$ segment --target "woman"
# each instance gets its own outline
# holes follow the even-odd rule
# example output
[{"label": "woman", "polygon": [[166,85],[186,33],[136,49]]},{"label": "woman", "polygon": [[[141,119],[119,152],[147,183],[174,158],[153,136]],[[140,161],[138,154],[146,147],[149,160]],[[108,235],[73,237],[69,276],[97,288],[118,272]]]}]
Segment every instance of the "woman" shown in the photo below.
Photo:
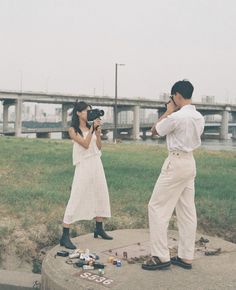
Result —
[{"label": "woman", "polygon": [[70,226],[74,221],[96,219],[96,227],[94,231],[94,238],[100,236],[104,239],[112,240],[113,238],[107,235],[103,228],[103,218],[107,217],[111,217],[109,195],[106,180],[102,163],[100,158],[101,154],[101,138],[100,119],[96,119],[91,127],[87,121],[87,111],[92,107],[84,102],[79,102],[75,104],[73,111],[71,127],[69,129],[69,133],[70,137],[73,141],[73,165],[76,166],[72,185],[70,198],[65,211],[63,222],[63,234],[60,240],[60,245],[70,249],[74,249],[77,247],[70,241],[69,232]]}]

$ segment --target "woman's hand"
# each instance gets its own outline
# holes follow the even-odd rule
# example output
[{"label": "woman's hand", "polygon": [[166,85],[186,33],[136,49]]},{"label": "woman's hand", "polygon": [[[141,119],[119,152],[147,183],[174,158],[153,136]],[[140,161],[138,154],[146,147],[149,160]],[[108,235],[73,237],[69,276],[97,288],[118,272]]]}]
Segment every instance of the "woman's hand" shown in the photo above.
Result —
[{"label": "woman's hand", "polygon": [[100,129],[101,131],[101,126],[100,128],[101,124],[101,120],[99,119],[95,119],[93,123],[93,126],[96,133],[97,133],[97,130]]}]

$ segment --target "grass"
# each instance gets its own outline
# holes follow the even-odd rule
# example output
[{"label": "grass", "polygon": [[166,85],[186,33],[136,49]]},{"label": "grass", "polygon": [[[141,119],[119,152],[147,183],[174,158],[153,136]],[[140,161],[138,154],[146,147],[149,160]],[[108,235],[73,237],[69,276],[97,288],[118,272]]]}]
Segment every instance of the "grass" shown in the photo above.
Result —
[{"label": "grass", "polygon": [[[26,139],[20,139],[12,137],[0,137],[0,209],[1,217],[5,216],[5,220],[0,222],[0,249],[6,249],[4,242],[11,234],[16,244],[20,243],[20,257],[26,253],[33,258],[43,247],[56,244],[61,230],[61,222],[70,192],[70,188],[74,172],[71,159],[72,147],[70,140]],[[102,157],[110,193],[112,212],[113,217],[106,222],[107,229],[114,230],[118,228],[139,228],[148,227],[147,205],[163,162],[167,154],[166,148],[162,146],[125,144],[106,144],[103,148],[103,153]],[[236,152],[198,150],[195,154],[197,165],[196,192],[196,201],[198,216],[198,226],[200,230],[223,237],[232,242],[236,242]],[[72,235],[93,231],[93,221],[82,221],[79,230],[75,225],[72,230]],[[23,243],[21,238],[20,231],[24,237]]]}]

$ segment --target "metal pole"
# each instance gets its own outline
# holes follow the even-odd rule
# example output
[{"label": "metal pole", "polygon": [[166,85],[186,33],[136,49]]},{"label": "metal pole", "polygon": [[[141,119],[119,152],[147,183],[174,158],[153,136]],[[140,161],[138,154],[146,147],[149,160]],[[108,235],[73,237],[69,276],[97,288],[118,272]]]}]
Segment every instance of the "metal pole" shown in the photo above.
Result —
[{"label": "metal pole", "polygon": [[116,62],[115,67],[115,99],[114,114],[114,126],[113,141],[114,142],[116,143],[117,135],[117,69],[118,65]]}]

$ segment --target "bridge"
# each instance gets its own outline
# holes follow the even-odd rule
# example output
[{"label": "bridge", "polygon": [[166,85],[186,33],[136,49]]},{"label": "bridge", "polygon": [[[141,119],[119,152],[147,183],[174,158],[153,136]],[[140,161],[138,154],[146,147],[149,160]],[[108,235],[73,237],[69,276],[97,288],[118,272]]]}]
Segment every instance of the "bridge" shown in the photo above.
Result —
[{"label": "bridge", "polygon": [[[3,127],[2,134],[14,134],[15,136],[19,136],[26,131],[22,126],[22,104],[26,102],[54,104],[62,104],[62,125],[59,132],[66,132],[68,127],[67,120],[68,110],[72,108],[74,104],[77,100],[86,102],[94,106],[101,106],[114,107],[114,98],[103,96],[72,95],[54,94],[49,94],[38,92],[0,91],[0,100],[3,104]],[[118,125],[118,132],[122,133],[122,130],[128,133],[132,139],[139,139],[140,131],[150,130],[150,123],[146,127],[141,126],[140,121],[140,108],[147,109],[155,109],[160,116],[165,110],[164,101],[156,100],[150,100],[142,98],[129,99],[125,98],[119,98],[117,104],[118,108],[117,110],[118,114],[123,111],[133,111],[133,123],[131,127],[126,125]],[[236,126],[234,125],[236,122],[236,105],[228,104],[222,104],[216,103],[212,104],[206,103],[194,103],[197,110],[201,112],[204,116],[213,115],[221,115],[221,123],[214,127],[219,127],[219,139],[228,139],[229,127],[233,127],[232,132],[233,137],[236,138]],[[8,112],[10,106],[15,106],[15,117],[14,132],[8,128]],[[38,135],[54,131],[48,129],[43,132],[35,129],[31,129],[31,132],[35,131]],[[106,131],[113,130],[114,126],[111,125],[109,128],[103,128],[103,132],[105,135]],[[232,125],[229,124],[230,114],[232,118]]]}]

